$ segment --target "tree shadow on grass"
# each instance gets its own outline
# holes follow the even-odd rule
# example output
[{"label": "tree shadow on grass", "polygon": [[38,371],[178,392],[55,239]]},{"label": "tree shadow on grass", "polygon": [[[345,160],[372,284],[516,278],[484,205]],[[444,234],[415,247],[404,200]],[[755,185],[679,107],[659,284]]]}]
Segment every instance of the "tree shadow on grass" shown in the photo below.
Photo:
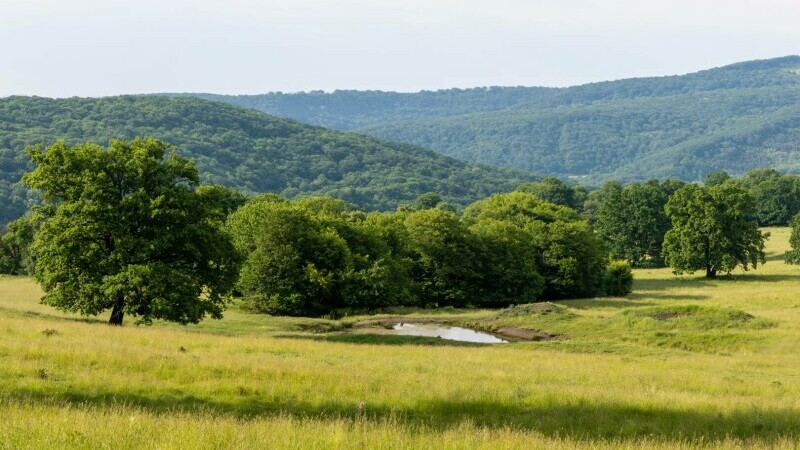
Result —
[{"label": "tree shadow on grass", "polygon": [[639,302],[639,300],[651,299],[654,300],[705,300],[711,297],[707,295],[691,294],[674,294],[662,292],[653,292],[641,291],[637,292],[635,291],[628,295],[627,299],[637,303],[628,306],[649,305],[657,305],[654,303],[647,303]]},{"label": "tree shadow on grass", "polygon": [[768,262],[784,262],[785,260],[785,252],[767,252],[765,256],[765,260]]},{"label": "tree shadow on grass", "polygon": [[652,303],[635,301],[630,294],[628,297],[622,298],[616,298],[612,299],[608,298],[600,298],[588,300],[583,300],[575,302],[571,301],[564,301],[559,303],[572,309],[583,310],[587,310],[595,308],[628,308],[642,306],[648,306],[655,305]]},{"label": "tree shadow on grass", "polygon": [[683,288],[706,288],[710,284],[711,280],[706,278],[694,277],[675,276],[670,278],[656,278],[652,279],[644,278],[635,278],[634,281],[633,291],[665,291],[670,289]]},{"label": "tree shadow on grass", "polygon": [[738,281],[747,282],[763,282],[768,283],[789,281],[787,282],[800,282],[800,273],[794,274],[760,274],[756,272],[748,272],[744,274],[738,274],[730,276],[729,278],[723,276],[718,279],[723,280],[728,279],[734,282]]},{"label": "tree shadow on grass", "polygon": [[384,345],[400,346],[405,345],[442,346],[475,347],[486,347],[494,344],[474,343],[450,340],[432,337],[410,336],[382,334],[358,333],[359,334],[343,333],[342,334],[320,335],[312,335],[290,334],[274,335],[277,338],[307,340],[342,343],[361,344]]},{"label": "tree shadow on grass", "polygon": [[208,413],[232,416],[243,419],[284,415],[311,419],[355,418],[357,402],[365,400],[367,417],[372,421],[390,420],[403,426],[441,430],[450,429],[468,421],[478,427],[493,429],[508,428],[516,430],[535,431],[549,437],[565,437],[579,441],[613,440],[620,441],[634,441],[643,439],[708,443],[732,438],[755,439],[767,444],[781,440],[800,438],[800,411],[792,409],[770,409],[750,408],[725,411],[636,406],[610,402],[604,403],[574,402],[533,404],[513,401],[480,400],[427,399],[410,406],[381,404],[368,398],[314,403],[293,399],[266,400],[244,392],[236,403],[222,402],[186,395],[167,394],[107,393],[92,394],[70,391],[49,395],[21,390],[0,398],[0,405],[6,400],[61,405],[66,402],[76,407],[87,406],[105,408],[123,406],[140,408],[155,413]]},{"label": "tree shadow on grass", "polygon": [[625,297],[615,298],[599,298],[588,300],[574,300],[561,301],[558,303],[574,309],[583,310],[587,310],[595,308],[631,308],[651,306],[657,306],[661,304],[646,300],[704,300],[709,298],[709,296],[701,295],[679,294],[656,293],[646,292],[633,292]]},{"label": "tree shadow on grass", "polygon": [[86,323],[107,323],[107,321],[96,317],[72,317],[59,315],[55,314],[24,310],[4,307],[0,307],[0,312],[10,317],[16,317],[40,319],[44,320],[63,321]]},{"label": "tree shadow on grass", "polygon": [[668,294],[668,290],[679,288],[708,288],[736,282],[765,282],[769,283],[786,281],[795,282],[800,282],[800,267],[798,273],[776,274],[761,273],[757,270],[752,270],[745,272],[740,271],[729,275],[721,274],[712,279],[696,277],[676,277],[669,279],[635,279],[633,293],[627,298],[633,298],[633,296],[684,299],[691,299],[695,297],[706,298],[702,295]]}]

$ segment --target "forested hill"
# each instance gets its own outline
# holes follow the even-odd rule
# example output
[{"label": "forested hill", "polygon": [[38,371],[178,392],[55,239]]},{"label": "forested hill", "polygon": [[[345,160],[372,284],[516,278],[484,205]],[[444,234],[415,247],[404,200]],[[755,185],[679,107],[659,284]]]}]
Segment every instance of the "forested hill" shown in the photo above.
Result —
[{"label": "forested hill", "polygon": [[414,94],[342,91],[332,93],[282,94],[214,98],[315,123],[323,123],[344,129],[355,129],[378,137],[416,144],[454,157],[483,163],[569,177],[591,184],[607,179],[638,180],[654,177],[674,177],[700,181],[709,171],[723,169],[736,174],[754,167],[770,166],[785,171],[800,172],[800,56],[787,57],[739,63],[686,75],[619,80],[558,89],[530,88],[495,88],[425,92]]},{"label": "forested hill", "polygon": [[92,142],[107,144],[110,139],[154,136],[172,144],[183,154],[196,162],[204,182],[222,184],[248,192],[276,192],[289,197],[305,194],[330,194],[368,209],[391,209],[401,202],[411,201],[421,194],[431,191],[439,192],[454,203],[465,204],[495,192],[512,190],[517,184],[536,178],[529,175],[462,162],[412,145],[385,142],[374,138],[312,126],[221,103],[192,98],[172,98],[156,96],[123,96],[94,99],[52,99],[33,97],[12,97],[0,99],[0,225],[19,215],[25,210],[28,193],[18,182],[28,163],[24,150],[27,145],[38,144],[48,145],[58,139],[64,139],[69,144]]},{"label": "forested hill", "polygon": [[362,127],[399,121],[440,117],[486,111],[497,111],[519,105],[535,104],[547,98],[556,89],[548,88],[508,87],[490,87],[488,88],[456,89],[410,93],[371,91],[339,90],[331,93],[320,91],[293,93],[274,93],[253,95],[181,94],[169,94],[181,96],[194,96],[205,99],[224,102],[298,120],[307,123],[343,130],[355,130]]}]

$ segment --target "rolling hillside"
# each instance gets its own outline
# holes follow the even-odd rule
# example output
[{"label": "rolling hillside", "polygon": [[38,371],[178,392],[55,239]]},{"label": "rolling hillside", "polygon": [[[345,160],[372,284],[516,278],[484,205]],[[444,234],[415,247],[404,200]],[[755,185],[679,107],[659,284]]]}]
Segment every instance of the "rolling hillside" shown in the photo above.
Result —
[{"label": "rolling hillside", "polygon": [[391,209],[426,192],[439,192],[455,203],[464,204],[498,191],[511,190],[518,184],[535,177],[515,172],[490,168],[451,159],[412,145],[386,142],[374,138],[312,126],[221,103],[192,98],[173,98],[153,96],[125,96],[94,99],[73,98],[60,100],[32,97],[13,97],[0,99],[0,224],[19,216],[33,199],[18,181],[28,164],[24,149],[27,145],[42,144],[47,145],[61,138],[72,144],[89,141],[105,144],[112,138],[131,138],[135,136],[154,136],[173,144],[180,153],[193,159],[197,164],[204,182],[222,184],[247,192],[276,192],[289,197],[307,194],[330,194],[368,209]]},{"label": "rolling hillside", "polygon": [[207,96],[212,98],[306,121],[346,129],[353,129],[382,138],[411,143],[454,157],[487,164],[567,177],[594,184],[607,179],[640,180],[655,177],[672,177],[700,181],[709,171],[723,169],[737,174],[754,167],[770,166],[787,172],[800,172],[800,55],[773,59],[745,62],[685,75],[619,80],[558,89],[536,88],[485,88],[404,94],[373,92],[338,91],[333,93],[269,94],[258,96]]}]

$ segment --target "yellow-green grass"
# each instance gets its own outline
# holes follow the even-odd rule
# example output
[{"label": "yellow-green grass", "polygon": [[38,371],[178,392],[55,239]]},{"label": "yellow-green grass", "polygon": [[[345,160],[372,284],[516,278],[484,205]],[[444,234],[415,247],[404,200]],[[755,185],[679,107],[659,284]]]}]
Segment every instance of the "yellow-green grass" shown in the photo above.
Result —
[{"label": "yellow-green grass", "polygon": [[[500,311],[438,311],[436,317],[491,330],[506,327],[528,328],[557,336],[549,341],[483,346],[450,345],[440,340],[406,339],[347,328],[364,317],[347,318],[341,322],[312,319],[273,318],[231,308],[224,319],[185,327],[170,325],[108,327],[102,318],[85,319],[38,304],[41,291],[28,278],[0,278],[0,448],[694,448],[798,448],[800,438],[800,267],[783,265],[782,253],[788,246],[788,229],[771,229],[768,264],[754,271],[709,281],[697,276],[674,277],[668,269],[636,271],[635,293],[625,299],[600,299],[560,302],[554,307]],[[366,402],[365,419],[358,420],[357,403]],[[418,317],[433,312],[401,311]]]}]

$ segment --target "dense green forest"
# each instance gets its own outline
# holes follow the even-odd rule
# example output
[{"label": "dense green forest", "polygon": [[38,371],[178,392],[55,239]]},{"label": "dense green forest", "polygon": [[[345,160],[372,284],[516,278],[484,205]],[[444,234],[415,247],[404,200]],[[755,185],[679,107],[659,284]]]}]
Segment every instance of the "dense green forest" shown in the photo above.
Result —
[{"label": "dense green forest", "polygon": [[158,96],[124,96],[93,99],[52,99],[32,97],[12,97],[0,99],[0,223],[4,224],[23,213],[36,200],[19,182],[20,177],[30,166],[24,150],[27,145],[48,145],[61,138],[69,145],[84,142],[108,143],[111,138],[129,139],[138,136],[158,136],[195,162],[205,183],[222,184],[247,193],[274,192],[290,198],[303,194],[329,194],[366,209],[394,209],[399,203],[411,201],[423,193],[433,191],[440,193],[453,203],[465,205],[495,192],[508,191],[521,182],[536,179],[528,174],[490,168],[455,160],[412,145],[385,142],[374,138],[312,126],[221,103],[192,98],[170,98]]},{"label": "dense green forest", "polygon": [[686,75],[619,80],[558,89],[528,88],[486,88],[400,94],[388,92],[337,91],[333,93],[269,94],[258,96],[212,96],[216,99],[308,122],[364,132],[382,138],[415,144],[461,159],[577,179],[592,185],[611,178],[632,181],[671,177],[700,182],[709,172],[722,169],[738,175],[752,168],[770,166],[782,171],[800,172],[800,56],[792,56],[768,60],[745,62]]}]

